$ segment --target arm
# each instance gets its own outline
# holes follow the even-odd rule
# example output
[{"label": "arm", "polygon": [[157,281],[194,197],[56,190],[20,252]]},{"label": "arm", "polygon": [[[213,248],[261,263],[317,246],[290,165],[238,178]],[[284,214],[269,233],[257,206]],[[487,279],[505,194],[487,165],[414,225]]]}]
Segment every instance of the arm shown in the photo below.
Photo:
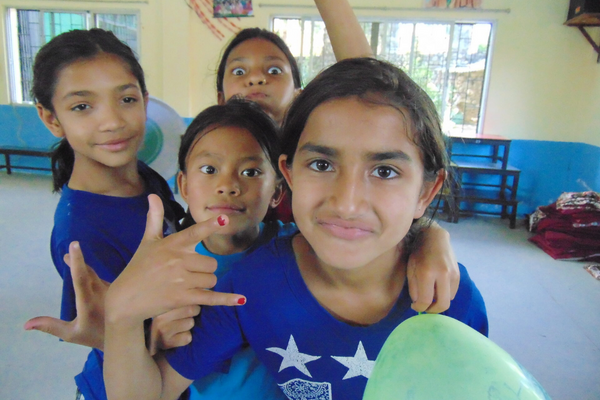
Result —
[{"label": "arm", "polygon": [[374,57],[373,53],[362,28],[359,23],[350,5],[347,0],[315,0],[315,3],[326,26],[337,61],[349,58],[362,57]]},{"label": "arm", "polygon": [[152,358],[145,344],[143,321],[177,308],[200,304],[209,305],[239,305],[245,303],[245,297],[235,294],[214,292],[205,289],[215,286],[216,278],[213,273],[216,268],[216,260],[197,254],[194,249],[197,243],[220,228],[216,218],[195,225],[181,232],[162,238],[162,207],[158,197],[151,195],[146,230],[140,246],[126,268],[113,283],[107,292],[105,306],[106,313],[105,340],[105,383],[109,399],[175,399],[191,382],[180,375],[159,355],[156,360]]},{"label": "arm", "polygon": [[451,300],[455,297],[460,280],[460,274],[457,262],[451,246],[449,233],[436,223],[432,222],[431,226],[421,228],[420,237],[410,255],[408,262],[407,274],[410,294],[413,301],[412,308],[417,311],[426,311],[430,313],[440,313],[449,308]]}]

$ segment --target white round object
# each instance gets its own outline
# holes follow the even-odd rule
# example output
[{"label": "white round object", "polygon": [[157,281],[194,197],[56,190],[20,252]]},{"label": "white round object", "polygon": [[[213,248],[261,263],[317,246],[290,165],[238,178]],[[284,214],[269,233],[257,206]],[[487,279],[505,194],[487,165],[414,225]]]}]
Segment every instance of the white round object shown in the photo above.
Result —
[{"label": "white round object", "polygon": [[150,95],[147,110],[146,131],[143,144],[138,152],[138,158],[143,161],[167,180],[174,176],[177,172],[178,168],[177,163],[177,158],[181,137],[184,133],[186,128],[182,118],[174,109],[164,102]]}]

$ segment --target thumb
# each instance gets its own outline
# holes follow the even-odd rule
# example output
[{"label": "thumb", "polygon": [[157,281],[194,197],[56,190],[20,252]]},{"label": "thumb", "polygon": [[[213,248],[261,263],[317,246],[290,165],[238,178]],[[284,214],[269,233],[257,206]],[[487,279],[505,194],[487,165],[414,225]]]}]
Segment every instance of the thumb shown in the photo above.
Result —
[{"label": "thumb", "polygon": [[149,208],[147,216],[146,226],[143,238],[143,240],[152,240],[161,239],[163,236],[163,230],[164,210],[162,202],[159,196],[151,193],[148,197],[149,204]]},{"label": "thumb", "polygon": [[71,335],[72,325],[65,321],[58,319],[50,317],[43,316],[39,317],[33,318],[27,321],[24,326],[24,330],[37,330],[54,336],[64,340],[68,342],[68,339]]}]

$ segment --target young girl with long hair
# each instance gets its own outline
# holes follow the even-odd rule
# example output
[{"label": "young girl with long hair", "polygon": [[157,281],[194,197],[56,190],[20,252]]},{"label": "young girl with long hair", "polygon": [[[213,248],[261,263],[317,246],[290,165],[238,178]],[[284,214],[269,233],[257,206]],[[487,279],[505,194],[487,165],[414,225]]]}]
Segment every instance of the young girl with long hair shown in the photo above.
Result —
[{"label": "young girl with long hair", "polygon": [[[371,59],[353,59],[340,62],[319,75],[295,100],[286,118],[283,131],[283,151],[278,164],[292,192],[292,206],[299,233],[275,239],[250,254],[218,282],[212,295],[227,293],[239,297],[237,302],[221,303],[239,307],[214,306],[204,308],[192,330],[192,343],[152,359],[144,344],[143,322],[148,316],[157,315],[175,306],[170,297],[182,289],[177,282],[165,283],[160,298],[150,290],[162,279],[148,270],[148,265],[160,266],[161,248],[144,243],[124,273],[111,285],[106,298],[106,383],[110,399],[174,399],[195,379],[226,366],[230,358],[244,345],[250,345],[272,374],[287,398],[361,399],[372,365],[387,336],[397,325],[414,314],[407,288],[407,252],[417,220],[421,219],[446,178],[447,157],[435,107],[424,91],[395,66]],[[462,265],[458,293],[446,314],[487,335],[488,327],[483,299]],[[196,240],[227,229],[228,218],[221,215],[199,224],[191,235]],[[156,214],[147,226],[156,225]]]}]

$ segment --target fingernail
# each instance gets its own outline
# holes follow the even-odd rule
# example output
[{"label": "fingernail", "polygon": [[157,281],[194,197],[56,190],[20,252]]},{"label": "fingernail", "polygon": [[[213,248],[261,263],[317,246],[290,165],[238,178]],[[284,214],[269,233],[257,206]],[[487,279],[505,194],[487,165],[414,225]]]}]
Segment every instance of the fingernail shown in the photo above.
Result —
[{"label": "fingernail", "polygon": [[217,219],[218,223],[220,226],[224,226],[226,224],[226,220],[221,214]]},{"label": "fingernail", "polygon": [[246,302],[246,298],[242,298],[244,297],[240,298],[239,298],[237,302],[240,305],[244,305]]}]

